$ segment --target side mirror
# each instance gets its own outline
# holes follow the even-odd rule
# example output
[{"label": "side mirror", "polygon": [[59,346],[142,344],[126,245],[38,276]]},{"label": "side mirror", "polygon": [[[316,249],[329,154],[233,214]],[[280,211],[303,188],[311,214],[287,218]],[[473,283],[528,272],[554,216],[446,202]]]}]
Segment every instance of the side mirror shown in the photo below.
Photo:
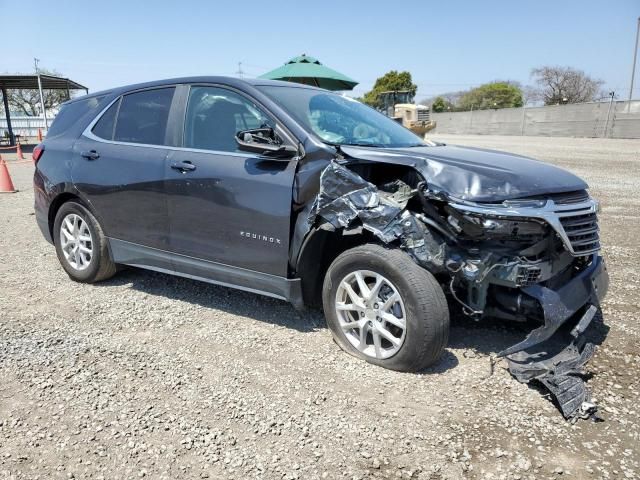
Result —
[{"label": "side mirror", "polygon": [[255,153],[276,159],[290,159],[298,153],[298,149],[290,145],[283,145],[269,142],[273,137],[268,137],[263,134],[268,133],[273,134],[272,129],[254,129],[256,130],[239,131],[235,137],[239,150]]}]

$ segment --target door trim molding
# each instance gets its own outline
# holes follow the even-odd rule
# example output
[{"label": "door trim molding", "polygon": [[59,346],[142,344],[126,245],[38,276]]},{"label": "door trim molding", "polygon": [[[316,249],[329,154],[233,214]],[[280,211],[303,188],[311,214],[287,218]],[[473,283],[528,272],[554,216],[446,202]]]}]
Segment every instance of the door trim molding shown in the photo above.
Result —
[{"label": "door trim molding", "polygon": [[295,308],[302,309],[303,305],[301,283],[301,279],[297,278],[292,279],[200,259],[141,245],[123,240],[107,237],[113,262],[174,275],[259,294],[291,302]]}]

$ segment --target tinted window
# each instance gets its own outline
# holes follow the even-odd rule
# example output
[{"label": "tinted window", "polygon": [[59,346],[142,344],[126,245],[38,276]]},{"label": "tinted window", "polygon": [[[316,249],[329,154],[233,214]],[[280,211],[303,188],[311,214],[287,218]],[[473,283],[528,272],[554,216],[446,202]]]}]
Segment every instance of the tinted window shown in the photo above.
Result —
[{"label": "tinted window", "polygon": [[164,88],[144,91],[126,95],[122,97],[121,103],[116,123],[114,140],[118,141],[135,143],[159,145],[164,144],[169,111],[175,88]]},{"label": "tinted window", "polygon": [[82,117],[89,112],[97,109],[101,101],[105,97],[101,96],[102,97],[92,97],[87,99],[75,101],[71,103],[64,104],[61,108],[54,120],[47,133],[47,137],[53,137],[58,136],[64,133],[70,128]]},{"label": "tinted window", "polygon": [[267,127],[275,128],[275,124],[257,105],[246,98],[229,90],[216,87],[192,87],[190,92],[185,122],[184,147],[192,148],[231,152],[238,151],[235,136],[238,131]]},{"label": "tinted window", "polygon": [[111,140],[113,139],[114,128],[115,122],[115,118],[118,110],[119,100],[118,100],[104,113],[100,119],[95,125],[92,131],[95,135],[104,139]]},{"label": "tinted window", "polygon": [[372,146],[383,147],[400,147],[425,146],[423,140],[393,120],[365,105],[355,100],[325,91],[307,88],[271,86],[259,86],[260,90],[285,109],[305,127],[316,134],[325,142],[331,144]]}]

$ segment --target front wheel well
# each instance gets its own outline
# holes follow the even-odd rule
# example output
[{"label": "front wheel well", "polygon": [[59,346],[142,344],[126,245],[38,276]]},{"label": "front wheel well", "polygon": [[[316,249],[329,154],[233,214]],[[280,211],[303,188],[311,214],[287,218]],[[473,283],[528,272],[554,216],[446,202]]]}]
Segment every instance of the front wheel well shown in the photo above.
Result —
[{"label": "front wheel well", "polygon": [[298,259],[296,273],[297,277],[301,279],[304,304],[319,308],[322,304],[322,287],[326,273],[330,265],[340,254],[349,249],[369,243],[382,243],[372,233],[360,228],[347,230],[341,229],[334,231],[329,231],[321,229],[316,229],[310,233],[302,248]]}]

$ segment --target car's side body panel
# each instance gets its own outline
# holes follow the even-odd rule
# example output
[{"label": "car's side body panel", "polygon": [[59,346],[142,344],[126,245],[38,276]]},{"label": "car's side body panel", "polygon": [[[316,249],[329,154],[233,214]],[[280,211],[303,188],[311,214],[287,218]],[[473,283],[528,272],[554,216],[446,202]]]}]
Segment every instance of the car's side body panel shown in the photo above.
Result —
[{"label": "car's side body panel", "polygon": [[[291,301],[296,306],[302,306],[300,280],[288,278],[292,198],[297,159],[276,160],[249,153],[216,152],[182,147],[184,116],[189,88],[193,84],[209,84],[232,88],[251,98],[260,97],[257,103],[276,118],[288,143],[305,142],[305,138],[297,139],[290,131],[298,128],[283,114],[284,122],[275,114],[280,110],[257,91],[244,84],[226,86],[215,79],[207,78],[192,82],[164,82],[127,87],[100,95],[100,109],[78,123],[61,138],[45,139],[46,152],[34,177],[37,219],[43,234],[50,242],[51,208],[60,195],[70,194],[78,198],[95,214],[108,238],[110,251],[115,262],[239,288]],[[103,139],[93,135],[92,129],[106,111],[125,94],[159,87],[177,86],[166,130],[166,145],[144,145]],[[197,167],[194,171],[184,172],[171,168],[172,163],[190,161]],[[94,150],[99,157],[91,159],[82,155]]]},{"label": "car's side body panel", "polygon": [[248,154],[240,154],[224,152],[188,151],[178,149],[169,152],[168,164],[188,161],[197,169],[183,173],[170,168],[167,172],[166,193],[171,238],[169,250],[175,253],[286,277],[287,271],[291,206],[291,192],[296,163],[293,159],[287,162],[271,160]]},{"label": "car's side body panel", "polygon": [[[81,136],[74,145],[71,174],[73,182],[81,195],[100,216],[103,230],[107,236],[159,249],[168,249],[167,199],[165,193],[165,167],[168,150],[157,146],[124,145],[112,142],[99,142]],[[94,149],[100,157],[92,160],[83,157],[82,153]]]},{"label": "car's side body panel", "polygon": [[[200,82],[196,84],[185,85],[181,103],[174,118],[174,129],[177,133],[176,146],[171,148],[167,157],[165,193],[167,199],[170,240],[169,250],[177,254],[252,270],[272,275],[287,276],[292,190],[298,158],[274,159],[253,153],[238,151],[229,151],[236,143],[230,138],[232,146],[225,145],[226,150],[210,148],[192,148],[185,140],[187,133],[194,134],[186,120],[190,92],[209,92],[214,95],[246,100],[265,112],[267,108],[243,90],[216,83]],[[295,146],[296,141],[279,120],[272,117],[270,121],[279,129],[287,144]],[[181,170],[180,165],[186,165],[190,170]]]}]

